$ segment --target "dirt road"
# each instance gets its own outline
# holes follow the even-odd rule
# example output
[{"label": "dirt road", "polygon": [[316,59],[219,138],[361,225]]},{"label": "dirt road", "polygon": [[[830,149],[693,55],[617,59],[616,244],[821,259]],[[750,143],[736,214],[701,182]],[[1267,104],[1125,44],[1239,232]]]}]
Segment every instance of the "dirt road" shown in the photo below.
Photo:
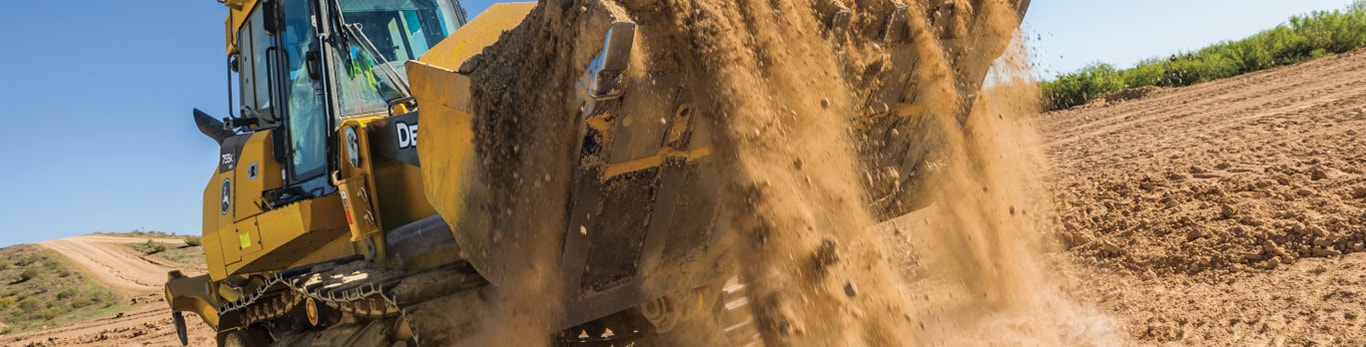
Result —
[{"label": "dirt road", "polygon": [[[147,239],[100,235],[84,235],[42,242],[40,245],[51,249],[67,257],[101,281],[111,287],[129,294],[160,291],[166,280],[166,273],[175,268],[166,264],[162,264],[133,252],[124,244],[145,242]],[[170,244],[183,244],[183,239],[159,239],[154,241]]]},{"label": "dirt road", "polygon": [[1140,99],[1088,105],[1082,108],[1042,115],[1041,126],[1056,173],[1052,189],[1059,207],[1062,239],[1069,250],[1063,257],[1077,264],[1068,291],[1121,320],[1133,342],[1140,344],[1217,345],[1359,345],[1366,343],[1366,253],[1361,253],[1366,234],[1366,146],[1366,52],[1358,52],[1184,88],[1155,91]]},{"label": "dirt road", "polygon": [[[145,242],[147,238],[136,238],[102,235],[84,235],[39,243],[70,259],[98,280],[128,296],[133,305],[126,311],[69,325],[0,337],[0,346],[124,346],[137,345],[160,346],[179,345],[169,310],[162,295],[162,287],[168,270],[185,267],[154,260],[137,254],[123,244]],[[213,331],[192,314],[187,314],[190,342],[194,346],[213,345]],[[153,241],[171,244],[184,243],[179,239],[157,239]]]}]

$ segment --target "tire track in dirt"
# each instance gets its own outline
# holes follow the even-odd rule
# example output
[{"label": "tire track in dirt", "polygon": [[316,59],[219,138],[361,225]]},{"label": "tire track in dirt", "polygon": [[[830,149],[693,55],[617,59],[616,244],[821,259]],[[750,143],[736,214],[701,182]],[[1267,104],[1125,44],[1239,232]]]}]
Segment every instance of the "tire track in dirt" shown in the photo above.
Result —
[{"label": "tire track in dirt", "polygon": [[[147,239],[98,235],[84,235],[42,242],[39,245],[49,248],[70,259],[79,266],[85,269],[98,280],[114,289],[131,294],[160,291],[166,279],[166,275],[172,268],[146,259],[136,254],[123,244],[145,242]],[[155,241],[174,244],[184,241],[177,239],[164,239]]]},{"label": "tire track in dirt", "polygon": [[[0,337],[0,345],[12,346],[180,346],[168,307],[159,294],[148,294],[136,297],[137,304],[125,311],[63,326]],[[193,314],[186,314],[190,346],[210,346],[215,344],[213,331]]]}]

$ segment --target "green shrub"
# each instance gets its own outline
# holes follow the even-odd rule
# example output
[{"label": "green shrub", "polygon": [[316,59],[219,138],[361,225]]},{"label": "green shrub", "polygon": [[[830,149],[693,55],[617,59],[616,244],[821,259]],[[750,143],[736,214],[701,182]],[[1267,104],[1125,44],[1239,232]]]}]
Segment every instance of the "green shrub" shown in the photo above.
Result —
[{"label": "green shrub", "polygon": [[78,300],[74,300],[68,305],[74,310],[80,309],[91,305],[92,304],[91,300],[85,299],[80,299]]},{"label": "green shrub", "polygon": [[1098,63],[1088,66],[1077,72],[1058,76],[1055,80],[1042,83],[1045,110],[1063,109],[1083,104],[1099,95],[1124,89],[1148,86],[1179,87],[1220,79],[1269,68],[1291,64],[1366,47],[1366,0],[1356,0],[1344,10],[1313,12],[1307,15],[1291,17],[1288,23],[1238,41],[1221,42],[1194,52],[1180,54],[1164,60],[1151,59],[1140,62],[1134,69],[1116,70],[1110,65]]},{"label": "green shrub", "polygon": [[46,308],[44,308],[34,311],[27,311],[30,319],[40,321],[44,321],[49,320],[55,318],[56,315],[57,314],[50,309]]},{"label": "green shrub", "polygon": [[202,238],[199,236],[188,236],[190,237],[185,238],[185,244],[188,246],[192,247],[201,246],[202,244]]},{"label": "green shrub", "polygon": [[20,281],[27,281],[35,278],[41,273],[41,269],[36,266],[29,266],[21,273],[20,277]]},{"label": "green shrub", "polygon": [[33,297],[29,297],[19,302],[18,306],[22,311],[29,312],[34,312],[38,310],[43,308],[41,301]]},{"label": "green shrub", "polygon": [[60,291],[56,295],[58,300],[64,300],[73,297],[79,293],[79,289],[72,287],[68,287]]},{"label": "green shrub", "polygon": [[1074,74],[1061,76],[1057,80],[1042,84],[1042,92],[1047,104],[1056,109],[1069,107],[1082,104],[1098,95],[1118,91],[1124,89],[1125,85],[1123,77],[1110,65],[1102,63],[1095,63]]}]

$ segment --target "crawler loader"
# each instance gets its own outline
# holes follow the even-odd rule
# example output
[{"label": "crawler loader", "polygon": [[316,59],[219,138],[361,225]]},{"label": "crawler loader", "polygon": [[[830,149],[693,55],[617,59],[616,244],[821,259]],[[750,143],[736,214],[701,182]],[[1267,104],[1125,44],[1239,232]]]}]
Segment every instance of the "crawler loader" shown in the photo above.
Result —
[{"label": "crawler loader", "polygon": [[[222,119],[194,109],[193,118],[201,131],[221,146],[204,194],[203,241],[208,272],[197,276],[170,271],[164,292],[182,342],[186,342],[186,312],[193,312],[217,333],[217,344],[232,346],[280,345],[375,346],[463,344],[496,321],[485,321],[491,298],[509,289],[524,257],[492,223],[503,212],[490,208],[506,194],[484,168],[504,159],[496,154],[514,152],[476,133],[477,125],[488,121],[474,106],[473,79],[481,54],[536,10],[560,10],[559,1],[495,4],[470,21],[457,0],[219,0],[228,10],[225,26],[229,104],[235,109]],[[563,307],[548,342],[558,345],[621,345],[664,334],[692,316],[714,317],[721,345],[745,345],[755,337],[744,316],[743,284],[736,280],[718,216],[719,174],[712,162],[710,126],[691,115],[694,94],[706,91],[671,77],[689,71],[630,71],[641,53],[633,46],[653,23],[603,13],[601,20],[585,20],[583,31],[595,36],[592,60],[577,68],[582,77],[559,94],[580,105],[578,114],[546,114],[568,120],[579,141],[563,144],[572,166],[564,196],[551,196],[561,225],[534,233],[554,246],[554,278],[564,284],[552,302]],[[862,71],[870,92],[859,96],[869,106],[861,130],[865,138],[914,125],[915,102],[897,91],[915,87],[909,80],[915,60],[905,22],[912,16],[952,17],[956,1],[942,1],[924,14],[899,4],[871,14],[838,9],[823,15],[826,37],[877,41],[896,64]],[[866,139],[860,149],[869,167],[898,167],[900,175],[868,180],[869,202],[881,218],[895,217],[921,205],[914,188],[928,174],[923,159],[932,149],[904,149],[902,142]],[[972,42],[970,35],[946,29],[938,36],[954,54],[996,58],[1005,48]],[[956,88],[975,93],[987,74],[987,63],[955,69]],[[884,28],[868,37],[841,37],[855,15]],[[621,114],[639,114],[663,121],[629,123]],[[1028,1],[1012,1],[1022,15]]]}]

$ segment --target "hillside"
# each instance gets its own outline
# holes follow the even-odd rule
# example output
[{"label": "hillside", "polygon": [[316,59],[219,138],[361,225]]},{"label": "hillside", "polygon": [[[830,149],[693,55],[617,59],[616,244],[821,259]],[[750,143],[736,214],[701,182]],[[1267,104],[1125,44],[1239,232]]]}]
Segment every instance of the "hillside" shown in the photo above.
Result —
[{"label": "hillside", "polygon": [[[0,345],[46,346],[101,345],[170,345],[178,343],[161,287],[170,269],[186,269],[188,274],[202,272],[202,247],[171,248],[149,255],[129,245],[146,245],[150,235],[123,235],[95,234],[47,241],[36,245],[21,245],[0,249],[0,277],[21,279],[24,271],[31,272],[31,280],[8,283],[0,294],[0,305],[7,302],[9,297],[23,298],[12,308],[0,306],[0,312],[9,326],[0,337]],[[213,332],[192,314],[188,316],[192,345],[212,345]],[[184,239],[152,235],[152,244],[183,245]],[[164,255],[200,260],[198,265],[175,263]]]},{"label": "hillside", "polygon": [[126,296],[106,287],[60,254],[36,245],[17,245],[0,249],[0,281],[4,281],[0,288],[0,331],[6,334],[48,327],[105,314],[110,314],[127,308]]}]

